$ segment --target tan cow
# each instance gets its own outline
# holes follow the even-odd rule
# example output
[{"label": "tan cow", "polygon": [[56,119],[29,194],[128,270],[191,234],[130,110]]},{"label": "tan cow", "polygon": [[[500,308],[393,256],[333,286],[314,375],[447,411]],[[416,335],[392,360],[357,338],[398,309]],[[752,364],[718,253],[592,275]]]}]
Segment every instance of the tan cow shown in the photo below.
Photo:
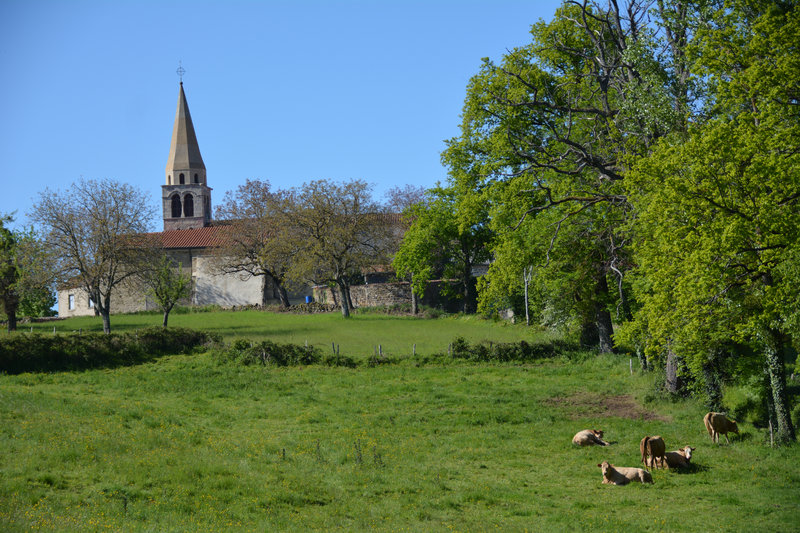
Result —
[{"label": "tan cow", "polygon": [[656,466],[656,459],[660,460],[662,467],[665,466],[665,452],[666,450],[664,440],[659,436],[646,436],[641,440],[640,445],[641,459],[646,468],[652,468]]},{"label": "tan cow", "polygon": [[598,445],[607,446],[610,444],[603,440],[603,430],[586,429],[579,432],[572,438],[572,443],[581,446]]},{"label": "tan cow", "polygon": [[603,463],[596,465],[602,469],[603,479],[602,484],[626,485],[632,481],[638,481],[642,483],[654,483],[650,473],[644,469],[631,467],[616,467],[605,461]]},{"label": "tan cow", "polygon": [[665,455],[667,466],[668,468],[681,467],[688,467],[692,456],[692,452],[696,449],[687,445],[683,448],[679,450],[667,452]]},{"label": "tan cow", "polygon": [[728,444],[730,443],[728,437],[728,432],[739,434],[737,423],[735,420],[729,420],[723,413],[709,412],[704,416],[704,423],[713,443],[715,440],[719,445],[719,436],[720,434],[724,435]]}]

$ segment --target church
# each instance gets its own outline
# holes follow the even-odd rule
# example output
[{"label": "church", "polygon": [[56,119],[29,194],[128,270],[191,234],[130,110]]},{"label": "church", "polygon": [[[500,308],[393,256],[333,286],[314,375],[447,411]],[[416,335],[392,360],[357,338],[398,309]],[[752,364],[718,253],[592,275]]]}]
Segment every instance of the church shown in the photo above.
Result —
[{"label": "church", "polygon": [[[208,185],[205,166],[200,151],[182,82],[179,89],[177,108],[166,169],[166,179],[161,191],[163,219],[163,231],[153,235],[159,238],[167,255],[192,276],[191,305],[218,305],[223,307],[262,305],[263,283],[271,283],[266,276],[251,277],[239,274],[221,274],[216,270],[211,250],[220,244],[224,226],[212,220],[211,189]],[[83,289],[65,287],[58,290],[58,316],[63,317],[94,315],[94,305]],[[140,290],[122,288],[114,294],[112,314],[158,309],[156,305]],[[273,294],[274,300],[266,303],[278,303],[278,296],[267,288],[267,294]],[[292,300],[302,301],[306,294],[294,294]],[[311,294],[311,287],[306,293]]]}]

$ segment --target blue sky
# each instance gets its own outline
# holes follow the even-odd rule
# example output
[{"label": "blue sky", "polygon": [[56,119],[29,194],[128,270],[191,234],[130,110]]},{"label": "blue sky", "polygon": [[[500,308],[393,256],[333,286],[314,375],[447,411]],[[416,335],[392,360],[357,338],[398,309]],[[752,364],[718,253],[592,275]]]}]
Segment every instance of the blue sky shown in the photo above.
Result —
[{"label": "blue sky", "polygon": [[[428,187],[447,178],[439,159],[445,140],[457,135],[466,85],[484,57],[499,59],[506,50],[530,42],[529,26],[540,18],[550,19],[561,1],[474,0],[382,1],[377,0],[181,2],[162,1],[0,0],[0,184],[0,214],[15,211],[21,225],[40,191],[64,189],[80,178],[109,178],[130,183],[149,194],[158,210],[178,92],[178,62],[185,68],[184,85],[215,204],[247,179],[267,179],[277,188],[287,188],[314,179],[343,180],[357,178],[374,184],[376,197],[381,198],[388,188],[409,184]],[[152,227],[161,230],[160,213]]]}]

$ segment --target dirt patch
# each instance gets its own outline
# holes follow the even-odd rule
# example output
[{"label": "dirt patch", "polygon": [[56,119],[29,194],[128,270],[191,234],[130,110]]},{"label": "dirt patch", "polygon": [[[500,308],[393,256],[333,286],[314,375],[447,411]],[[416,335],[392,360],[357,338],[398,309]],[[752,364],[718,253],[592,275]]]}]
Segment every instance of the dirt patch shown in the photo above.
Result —
[{"label": "dirt patch", "polygon": [[662,416],[641,406],[630,395],[609,396],[584,392],[580,392],[568,397],[554,397],[543,401],[546,405],[562,409],[567,412],[567,417],[574,420],[579,418],[594,417],[602,418],[609,417],[616,417],[640,420],[650,420],[671,421],[670,417]]}]

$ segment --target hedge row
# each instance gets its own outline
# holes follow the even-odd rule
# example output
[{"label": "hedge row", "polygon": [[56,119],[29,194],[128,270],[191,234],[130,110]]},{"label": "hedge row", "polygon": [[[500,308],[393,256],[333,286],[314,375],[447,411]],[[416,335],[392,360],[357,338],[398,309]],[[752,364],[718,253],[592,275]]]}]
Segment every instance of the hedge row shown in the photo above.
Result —
[{"label": "hedge row", "polygon": [[[320,364],[328,366],[341,366],[353,368],[363,364],[369,367],[398,363],[402,358],[372,355],[362,363],[348,356],[328,353],[323,355],[316,347],[277,343],[270,341],[255,342],[244,339],[240,339],[227,346],[220,346],[213,353],[218,360],[246,365],[275,366],[291,366]],[[523,341],[512,343],[494,343],[486,341],[473,344],[458,336],[450,345],[447,353],[440,353],[429,356],[420,356],[413,359],[419,363],[445,363],[449,361],[462,360],[481,362],[522,362],[568,354],[578,351],[577,345],[560,341],[547,342],[534,344]]]},{"label": "hedge row", "polygon": [[357,366],[356,361],[348,356],[340,355],[322,355],[321,351],[313,346],[303,346],[292,344],[277,343],[270,341],[253,342],[245,339],[238,339],[229,346],[215,350],[214,355],[222,361],[230,361],[245,365],[257,365],[290,366],[320,364],[324,364],[328,366],[338,366],[353,367]]},{"label": "hedge row", "polygon": [[219,342],[219,337],[209,333],[185,328],[172,328],[152,327],[131,332],[106,334],[101,333],[45,334],[24,333],[0,338],[0,372],[11,374],[30,372],[76,370],[131,365],[150,361],[161,355],[192,352],[196,349]]},{"label": "hedge row", "polygon": [[552,357],[579,350],[577,345],[562,341],[556,341],[532,344],[525,341],[510,343],[494,343],[486,341],[479,343],[471,344],[462,337],[456,337],[450,345],[448,355],[454,359],[460,359],[479,362],[505,362],[514,361],[521,362]]}]

